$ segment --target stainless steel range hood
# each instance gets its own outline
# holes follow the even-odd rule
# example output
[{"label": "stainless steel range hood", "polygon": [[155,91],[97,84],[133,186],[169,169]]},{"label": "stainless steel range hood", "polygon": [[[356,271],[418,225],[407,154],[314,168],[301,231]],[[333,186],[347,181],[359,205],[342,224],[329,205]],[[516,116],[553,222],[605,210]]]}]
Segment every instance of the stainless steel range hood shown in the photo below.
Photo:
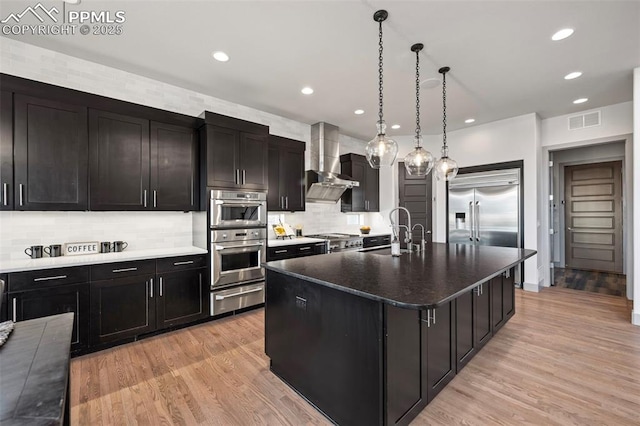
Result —
[{"label": "stainless steel range hood", "polygon": [[348,176],[340,174],[339,151],[339,127],[327,123],[321,122],[311,126],[310,161],[312,169],[306,172],[306,180],[307,188],[306,201],[318,203],[336,203],[347,188],[358,187],[359,183]]}]

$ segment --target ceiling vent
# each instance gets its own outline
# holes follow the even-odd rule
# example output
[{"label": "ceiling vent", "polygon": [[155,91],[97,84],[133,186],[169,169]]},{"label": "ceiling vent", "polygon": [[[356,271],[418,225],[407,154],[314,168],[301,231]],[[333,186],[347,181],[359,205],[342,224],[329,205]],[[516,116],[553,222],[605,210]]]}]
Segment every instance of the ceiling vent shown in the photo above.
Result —
[{"label": "ceiling vent", "polygon": [[568,120],[568,126],[569,130],[575,130],[590,127],[599,126],[601,123],[601,113],[602,112],[598,111],[588,113],[569,117]]}]

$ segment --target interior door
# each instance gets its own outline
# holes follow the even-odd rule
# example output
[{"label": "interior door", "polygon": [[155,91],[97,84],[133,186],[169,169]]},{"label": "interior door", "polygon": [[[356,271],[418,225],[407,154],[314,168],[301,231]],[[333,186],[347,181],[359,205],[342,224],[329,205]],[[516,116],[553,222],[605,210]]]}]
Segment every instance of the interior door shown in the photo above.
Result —
[{"label": "interior door", "polygon": [[[423,225],[425,230],[425,239],[428,243],[432,241],[432,233],[431,229],[432,219],[431,199],[432,195],[432,172],[426,176],[412,176],[407,173],[403,162],[398,162],[399,192],[399,205],[408,209],[411,215],[412,225],[419,224]],[[420,243],[422,235],[420,227],[416,227],[412,233],[412,238],[414,243]],[[399,223],[407,224],[404,213],[399,213]],[[402,247],[405,246],[403,242],[404,238],[400,237]],[[401,231],[400,236],[405,235]]]},{"label": "interior door", "polygon": [[622,198],[621,161],[609,162],[565,167],[565,250],[566,268],[595,270],[622,273],[622,233],[623,229],[622,218]]}]

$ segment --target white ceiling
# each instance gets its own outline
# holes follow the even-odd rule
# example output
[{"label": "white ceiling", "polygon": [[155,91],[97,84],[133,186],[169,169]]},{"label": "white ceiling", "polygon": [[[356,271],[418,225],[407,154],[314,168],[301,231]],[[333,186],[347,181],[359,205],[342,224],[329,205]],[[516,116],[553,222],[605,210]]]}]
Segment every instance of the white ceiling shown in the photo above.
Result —
[{"label": "white ceiling", "polygon": [[[425,47],[421,54],[421,80],[440,76],[437,71],[440,66],[451,66],[447,79],[447,130],[465,127],[464,120],[473,116],[478,124],[534,112],[545,118],[632,100],[632,70],[640,65],[640,1],[344,1],[111,1],[85,0],[79,5],[64,5],[69,10],[122,10],[127,13],[122,36],[15,36],[16,39],[311,124],[322,120],[339,126],[344,134],[367,140],[374,136],[377,117],[377,70],[378,28],[371,15],[378,9],[385,8],[390,14],[384,25],[384,107],[387,125],[398,123],[403,127],[388,134],[411,134],[415,126],[415,57],[409,46],[420,41]],[[421,97],[422,125],[424,134],[438,134],[442,127],[441,85],[434,88],[423,88]],[[0,1],[1,20],[11,12],[18,12],[37,1]],[[572,38],[552,43],[551,34],[565,26],[576,29]],[[225,50],[232,59],[225,64],[211,58],[214,50]],[[564,81],[564,74],[578,70],[585,74],[576,80]],[[307,97],[299,90],[309,84],[316,92]],[[574,105],[572,100],[582,97],[590,98],[586,104]],[[41,0],[45,6],[62,5],[60,1]],[[354,109],[365,109],[365,115],[355,116]]]}]

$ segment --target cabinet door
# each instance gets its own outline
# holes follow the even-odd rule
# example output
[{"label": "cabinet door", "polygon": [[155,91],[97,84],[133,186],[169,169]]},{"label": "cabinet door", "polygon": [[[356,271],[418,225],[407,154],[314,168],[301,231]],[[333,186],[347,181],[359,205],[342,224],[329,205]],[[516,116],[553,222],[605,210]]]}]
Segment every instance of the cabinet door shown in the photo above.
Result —
[{"label": "cabinet door", "polygon": [[491,308],[492,312],[491,316],[493,329],[496,330],[500,328],[504,323],[505,318],[503,308],[503,289],[502,276],[498,276],[493,278],[490,282],[491,292]]},{"label": "cabinet door", "polygon": [[87,111],[86,107],[15,94],[15,108],[14,171],[15,175],[14,194],[15,208],[22,210],[84,210],[88,208],[87,197],[88,144],[87,139]]},{"label": "cabinet door", "polygon": [[6,91],[1,91],[0,94],[0,210],[13,210],[13,93]]},{"label": "cabinet door", "polygon": [[267,169],[268,163],[267,158],[268,148],[267,135],[258,135],[247,133],[240,133],[240,166],[242,187],[247,189],[264,190],[268,189],[268,182]]},{"label": "cabinet door", "polygon": [[236,188],[240,186],[238,175],[239,173],[239,131],[207,125],[206,129],[207,157],[207,186],[214,187]]},{"label": "cabinet door", "polygon": [[268,211],[281,211],[284,207],[283,196],[279,189],[287,184],[281,180],[281,150],[278,145],[270,143],[268,149],[268,180],[269,188],[267,196],[267,207]]},{"label": "cabinet door", "polygon": [[90,151],[91,163],[90,204],[91,210],[144,210],[150,208],[149,179],[149,124],[148,120],[95,110],[90,110],[89,117]]},{"label": "cabinet door", "polygon": [[474,324],[475,302],[476,294],[473,290],[461,295],[455,299],[456,310],[456,371],[459,372],[462,368],[474,355],[476,351],[476,344]]},{"label": "cabinet door", "polygon": [[346,191],[351,191],[351,212],[361,212],[365,211],[365,200],[366,178],[366,168],[370,166],[365,162],[357,162],[353,161],[351,167],[351,177],[360,183],[360,186],[351,189]]},{"label": "cabinet door", "polygon": [[282,171],[280,181],[281,187],[280,191],[285,197],[285,211],[305,211],[305,194],[306,190],[304,170],[304,150],[297,150],[288,148],[282,150]]},{"label": "cabinet door", "polygon": [[195,199],[197,192],[197,141],[193,129],[160,123],[151,122],[150,142],[151,204],[153,209],[160,210],[189,211],[195,209]]},{"label": "cabinet door", "polygon": [[478,349],[488,341],[492,336],[491,311],[491,303],[492,287],[491,282],[485,282],[473,290],[475,307],[475,329],[476,345]]},{"label": "cabinet door", "polygon": [[156,300],[157,316],[157,328],[159,329],[195,321],[208,316],[208,286],[206,282],[206,269],[193,269],[184,271],[164,273],[158,276],[158,296]]},{"label": "cabinet door", "polygon": [[364,188],[365,206],[365,210],[369,212],[379,212],[379,170],[371,168],[367,163],[365,170]]},{"label": "cabinet door", "polygon": [[109,280],[91,282],[90,299],[91,324],[90,341],[91,345],[95,345],[132,337],[155,330],[155,295],[153,275],[141,275]]},{"label": "cabinet door", "polygon": [[10,303],[9,308],[11,318],[18,321],[27,320],[64,313],[73,312],[74,316],[71,350],[75,351],[86,347],[87,343],[89,320],[88,314],[89,300],[89,283],[67,285],[29,291],[19,292],[9,294]]},{"label": "cabinet door", "polygon": [[505,273],[502,278],[502,292],[503,300],[502,307],[503,305],[504,323],[515,314],[515,294],[514,269],[512,268]]},{"label": "cabinet door", "polygon": [[[424,340],[427,346],[425,353],[427,358],[426,379],[426,384],[428,400],[432,401],[435,396],[452,380],[455,375],[456,369],[455,352],[456,346],[454,338],[455,336],[455,308],[453,301],[435,309],[435,320],[432,320],[429,325],[422,321],[423,329],[426,335]],[[422,315],[426,315],[426,311],[422,311]]]}]

